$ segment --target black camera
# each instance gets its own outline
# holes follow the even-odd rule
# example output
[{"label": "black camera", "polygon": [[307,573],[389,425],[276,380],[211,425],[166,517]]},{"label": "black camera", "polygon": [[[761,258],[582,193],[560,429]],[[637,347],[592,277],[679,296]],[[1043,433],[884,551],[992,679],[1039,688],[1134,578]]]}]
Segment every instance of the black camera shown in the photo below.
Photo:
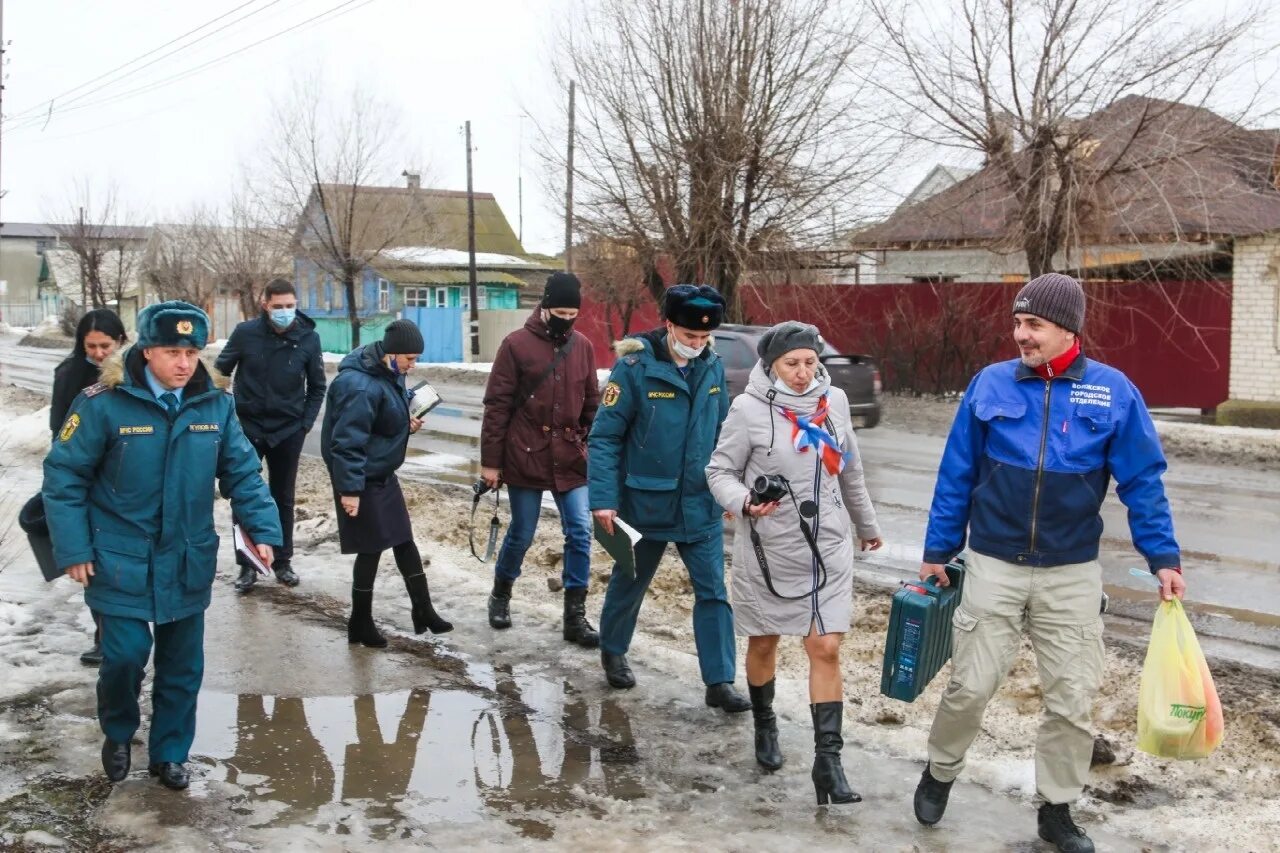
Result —
[{"label": "black camera", "polygon": [[779,475],[763,475],[756,477],[750,490],[750,504],[758,505],[780,501],[788,492],[787,480]]},{"label": "black camera", "polygon": [[491,488],[483,479],[479,479],[472,484],[473,496],[477,499],[479,498],[491,490]]}]

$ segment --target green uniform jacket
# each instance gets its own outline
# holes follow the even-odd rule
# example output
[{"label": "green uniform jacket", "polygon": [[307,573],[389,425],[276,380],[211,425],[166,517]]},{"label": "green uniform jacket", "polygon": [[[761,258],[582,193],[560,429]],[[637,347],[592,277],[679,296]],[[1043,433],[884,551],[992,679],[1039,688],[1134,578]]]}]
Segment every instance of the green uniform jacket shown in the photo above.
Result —
[{"label": "green uniform jacket", "polygon": [[87,604],[97,612],[163,624],[201,612],[209,606],[219,544],[213,523],[214,477],[250,536],[258,542],[278,547],[282,542],[278,511],[260,474],[260,461],[241,430],[232,399],[202,364],[184,390],[179,413],[171,426],[165,410],[145,382],[143,353],[132,348],[103,366],[101,381],[78,395],[44,463],[43,499],[57,565],[61,568],[92,561],[95,570],[85,594]]},{"label": "green uniform jacket", "polygon": [[722,513],[708,489],[705,471],[730,404],[721,359],[708,347],[701,356],[690,361],[688,376],[684,378],[668,354],[665,328],[621,341],[614,347],[618,355],[589,436],[588,476],[590,509],[612,509],[649,539],[680,542],[698,541],[722,533]]}]

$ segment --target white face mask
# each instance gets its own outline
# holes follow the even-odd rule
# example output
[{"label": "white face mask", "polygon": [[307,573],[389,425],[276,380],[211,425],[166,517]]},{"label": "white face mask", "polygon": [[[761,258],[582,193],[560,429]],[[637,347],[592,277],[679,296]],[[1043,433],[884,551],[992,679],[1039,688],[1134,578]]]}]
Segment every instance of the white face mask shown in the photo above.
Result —
[{"label": "white face mask", "polygon": [[696,348],[685,345],[669,334],[672,351],[682,358],[690,360],[697,358],[702,354],[706,347],[705,345]]},{"label": "white face mask", "polygon": [[773,385],[780,391],[791,394],[806,394],[815,389],[821,384],[816,376],[811,381],[809,385],[804,392],[796,392],[780,378],[776,378]]}]

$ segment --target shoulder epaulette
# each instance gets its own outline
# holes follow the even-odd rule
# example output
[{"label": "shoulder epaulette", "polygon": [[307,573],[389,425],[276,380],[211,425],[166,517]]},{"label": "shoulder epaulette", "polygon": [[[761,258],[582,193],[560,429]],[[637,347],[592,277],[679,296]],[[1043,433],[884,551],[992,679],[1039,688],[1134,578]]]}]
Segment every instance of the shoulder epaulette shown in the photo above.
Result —
[{"label": "shoulder epaulette", "polygon": [[86,397],[93,397],[110,389],[111,386],[101,382],[99,382],[83,389],[82,393]]},{"label": "shoulder epaulette", "polygon": [[638,363],[640,359],[638,355],[629,355],[624,357],[624,362],[629,365],[633,366]]}]

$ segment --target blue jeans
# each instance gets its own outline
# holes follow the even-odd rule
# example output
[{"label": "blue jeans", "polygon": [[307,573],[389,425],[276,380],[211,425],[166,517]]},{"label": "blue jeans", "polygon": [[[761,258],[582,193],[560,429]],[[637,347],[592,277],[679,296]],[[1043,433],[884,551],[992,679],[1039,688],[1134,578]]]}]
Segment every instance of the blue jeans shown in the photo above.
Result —
[{"label": "blue jeans", "polygon": [[[566,492],[552,492],[559,513],[565,541],[562,577],[564,589],[586,589],[589,581],[592,526],[586,485]],[[495,565],[495,576],[513,582],[519,577],[524,557],[532,542],[540,514],[543,490],[511,486],[507,486],[511,511],[511,521]]]}]

